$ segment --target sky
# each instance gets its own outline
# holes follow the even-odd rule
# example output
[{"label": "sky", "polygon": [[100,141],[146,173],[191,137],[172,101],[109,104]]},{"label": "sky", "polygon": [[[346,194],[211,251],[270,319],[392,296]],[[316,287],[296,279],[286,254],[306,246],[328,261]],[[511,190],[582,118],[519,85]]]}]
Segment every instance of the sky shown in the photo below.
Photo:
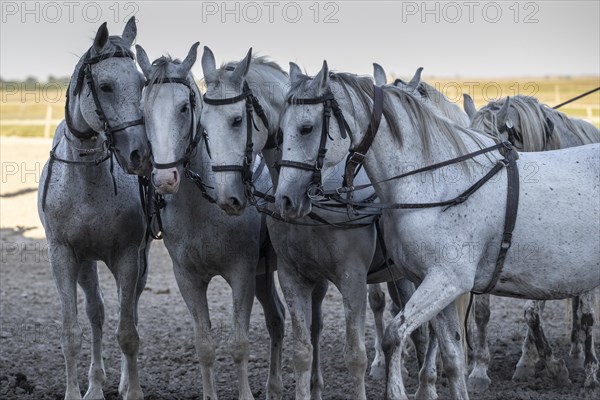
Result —
[{"label": "sky", "polygon": [[[391,75],[409,77],[422,65],[429,76],[462,77],[500,77],[600,75],[600,1],[427,1],[230,1],[59,1],[38,2],[1,1],[0,50],[0,76],[4,79],[23,79],[29,75],[44,80],[50,75],[58,77],[71,74],[79,56],[88,49],[99,26],[107,20],[110,34],[121,34],[128,17],[135,15],[138,26],[137,43],[143,46],[152,60],[166,53],[178,58],[184,58],[192,44],[197,41],[213,50],[218,62],[241,59],[252,46],[254,53],[270,56],[287,70],[289,61],[295,62],[312,74],[316,73],[326,58],[331,69],[372,75],[372,62],[379,62]],[[202,77],[199,52],[198,61],[192,70],[197,77]]]}]

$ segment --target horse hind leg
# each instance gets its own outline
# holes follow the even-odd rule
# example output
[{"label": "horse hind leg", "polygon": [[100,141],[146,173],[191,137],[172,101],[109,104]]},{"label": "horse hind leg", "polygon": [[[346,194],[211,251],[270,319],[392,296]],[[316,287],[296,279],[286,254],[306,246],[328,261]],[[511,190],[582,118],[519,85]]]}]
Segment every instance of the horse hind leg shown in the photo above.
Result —
[{"label": "horse hind leg", "polygon": [[475,296],[473,302],[473,313],[475,318],[476,328],[474,331],[474,337],[472,354],[473,360],[473,368],[468,378],[467,386],[470,392],[479,393],[486,391],[492,382],[487,373],[490,360],[490,353],[487,341],[487,328],[490,317],[490,295],[486,294],[479,296]]},{"label": "horse hind leg", "polygon": [[57,246],[50,244],[49,249],[50,261],[52,266],[52,270],[60,299],[62,308],[62,324],[61,345],[65,361],[66,381],[65,400],[81,399],[81,395],[78,380],[77,366],[82,343],[82,330],[77,319],[77,283],[80,265],[72,251],[68,246]]},{"label": "horse hind leg", "polygon": [[[517,368],[513,377],[514,380],[523,380],[535,374],[536,364],[541,363],[545,366],[548,374],[559,386],[570,385],[569,374],[564,361],[554,357],[552,350],[544,333],[541,320],[541,312],[545,303],[542,301],[528,301],[525,310],[525,319],[528,326],[528,330],[523,347],[523,353],[517,365]],[[537,362],[535,351],[537,351]]]},{"label": "horse hind leg", "polygon": [[284,334],[285,314],[285,309],[277,293],[275,285],[273,272],[268,272],[263,275],[257,275],[256,280],[256,296],[263,308],[268,332],[269,332],[271,344],[270,349],[269,375],[266,387],[266,400],[282,399],[283,395],[283,387],[281,371],[282,365],[282,351]]},{"label": "horse hind leg", "polygon": [[569,355],[569,367],[573,370],[584,370],[585,352],[585,335],[581,326],[581,314],[579,311],[580,297],[571,298],[566,300],[567,306],[571,308],[570,317],[572,321],[571,332],[571,345]]},{"label": "horse hind leg", "polygon": [[595,350],[594,341],[594,334],[593,327],[595,320],[595,310],[594,312],[595,294],[593,290],[583,294],[579,298],[579,307],[581,327],[585,337],[585,360],[584,364],[585,374],[584,388],[597,391],[600,387],[597,376],[598,374],[598,361]]},{"label": "horse hind leg", "polygon": [[84,399],[95,400],[104,398],[102,388],[105,381],[106,377],[102,354],[102,332],[105,317],[103,295],[98,281],[97,264],[93,261],[81,263],[78,281],[85,294],[86,304],[86,312],[91,325],[92,348],[92,354],[90,367],[88,375],[88,389],[84,396]]},{"label": "horse hind leg", "polygon": [[370,367],[369,375],[376,379],[385,379],[385,357],[383,353],[382,346],[384,327],[383,315],[385,308],[385,292],[381,289],[380,284],[372,284],[368,286],[368,301],[374,317],[375,327],[375,342],[374,346],[375,354],[374,359]]}]

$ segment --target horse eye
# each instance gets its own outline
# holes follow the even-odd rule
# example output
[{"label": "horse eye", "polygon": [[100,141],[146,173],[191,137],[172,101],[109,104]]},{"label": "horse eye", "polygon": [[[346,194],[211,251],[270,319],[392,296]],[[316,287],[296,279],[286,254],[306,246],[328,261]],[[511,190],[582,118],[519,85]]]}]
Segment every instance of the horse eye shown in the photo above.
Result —
[{"label": "horse eye", "polygon": [[182,113],[186,113],[188,110],[188,106],[189,105],[185,104],[180,108],[180,112]]},{"label": "horse eye", "polygon": [[101,90],[106,93],[112,93],[113,91],[113,89],[111,85],[109,84],[101,84],[100,87]]},{"label": "horse eye", "polygon": [[237,117],[233,120],[232,126],[234,127],[237,127],[241,125],[242,121],[242,117],[241,116],[239,116]]},{"label": "horse eye", "polygon": [[313,129],[313,126],[311,125],[303,125],[300,130],[300,132],[302,135],[306,135],[311,133]]}]

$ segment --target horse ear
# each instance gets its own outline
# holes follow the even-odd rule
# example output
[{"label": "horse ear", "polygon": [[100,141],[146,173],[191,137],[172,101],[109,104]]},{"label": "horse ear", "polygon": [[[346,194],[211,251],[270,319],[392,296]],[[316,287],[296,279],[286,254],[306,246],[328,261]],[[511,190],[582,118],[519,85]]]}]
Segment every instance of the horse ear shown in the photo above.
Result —
[{"label": "horse ear", "polygon": [[202,64],[203,72],[206,83],[213,82],[216,78],[216,63],[214,55],[210,48],[204,45],[204,50],[201,62]]},{"label": "horse ear", "polygon": [[136,24],[135,17],[132,16],[128,21],[125,27],[122,35],[122,39],[128,48],[132,45],[137,35],[137,28]]},{"label": "horse ear", "polygon": [[152,69],[152,65],[145,50],[140,45],[136,45],[136,52],[138,64],[139,64],[146,78],[149,79],[151,78]]},{"label": "horse ear", "polygon": [[289,64],[290,68],[289,74],[290,78],[290,82],[293,84],[297,82],[303,74],[301,71],[300,67],[295,63],[294,62],[290,62]]},{"label": "horse ear", "polygon": [[108,41],[109,35],[106,22],[104,22],[99,28],[96,34],[93,44],[94,50],[99,53],[104,47]]},{"label": "horse ear", "polygon": [[424,67],[419,67],[411,80],[408,84],[408,88],[414,91],[415,90],[416,90],[421,80],[421,75],[423,68]]},{"label": "horse ear", "polygon": [[188,53],[188,54],[184,60],[181,64],[180,71],[184,71],[186,75],[189,71],[190,71],[196,60],[197,56],[197,49],[200,43],[196,41],[191,47]]},{"label": "horse ear", "polygon": [[387,77],[385,71],[382,66],[377,63],[373,63],[375,84],[378,86],[382,86],[386,84],[387,84]]},{"label": "horse ear", "polygon": [[322,69],[314,79],[314,83],[310,86],[314,88],[314,85],[319,85],[316,87],[320,90],[318,91],[323,91],[328,87],[329,71],[328,66],[326,60],[324,60],[323,63]]},{"label": "horse ear", "polygon": [[507,97],[506,100],[497,114],[496,117],[499,125],[503,124],[507,119],[508,117],[508,112],[510,104],[510,97]]},{"label": "horse ear", "polygon": [[472,120],[477,111],[472,98],[470,95],[465,93],[464,95],[463,93],[463,103],[464,109],[470,120]]},{"label": "horse ear", "polygon": [[242,82],[246,75],[249,69],[252,58],[252,48],[250,48],[248,52],[244,58],[238,64],[232,73],[231,78],[233,82]]}]

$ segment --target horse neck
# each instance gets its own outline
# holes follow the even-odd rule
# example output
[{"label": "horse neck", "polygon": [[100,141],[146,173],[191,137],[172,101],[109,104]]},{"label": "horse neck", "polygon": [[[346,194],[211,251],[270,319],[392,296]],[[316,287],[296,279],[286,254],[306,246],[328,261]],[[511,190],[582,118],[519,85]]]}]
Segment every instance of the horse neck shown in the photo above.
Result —
[{"label": "horse neck", "polygon": [[[393,98],[394,109],[393,113],[401,130],[402,139],[402,146],[399,138],[393,133],[389,122],[383,119],[379,130],[366,159],[365,168],[371,180],[376,182],[423,167],[458,157],[462,155],[450,145],[449,140],[443,136],[438,127],[434,125],[430,139],[431,148],[428,152],[419,132],[422,128],[417,121],[411,121],[401,99]],[[440,200],[438,195],[447,191],[455,192],[457,188],[465,188],[463,184],[439,178],[443,176],[440,170],[430,172],[395,180],[389,183],[381,184],[375,183],[375,188],[384,201],[396,201],[423,202]],[[453,133],[464,142],[467,152],[472,152],[495,144],[494,140],[484,135],[477,136],[478,144],[463,130],[453,126]],[[462,177],[469,179],[466,170],[457,165]],[[490,161],[481,160],[482,155],[478,160],[487,165]]]},{"label": "horse neck", "polygon": [[570,119],[564,115],[557,112],[553,112],[547,116],[552,120],[554,127],[554,131],[553,133],[554,139],[549,142],[550,145],[548,149],[549,150],[572,147],[593,143],[596,143],[600,141],[600,135],[598,129],[591,124]]}]

